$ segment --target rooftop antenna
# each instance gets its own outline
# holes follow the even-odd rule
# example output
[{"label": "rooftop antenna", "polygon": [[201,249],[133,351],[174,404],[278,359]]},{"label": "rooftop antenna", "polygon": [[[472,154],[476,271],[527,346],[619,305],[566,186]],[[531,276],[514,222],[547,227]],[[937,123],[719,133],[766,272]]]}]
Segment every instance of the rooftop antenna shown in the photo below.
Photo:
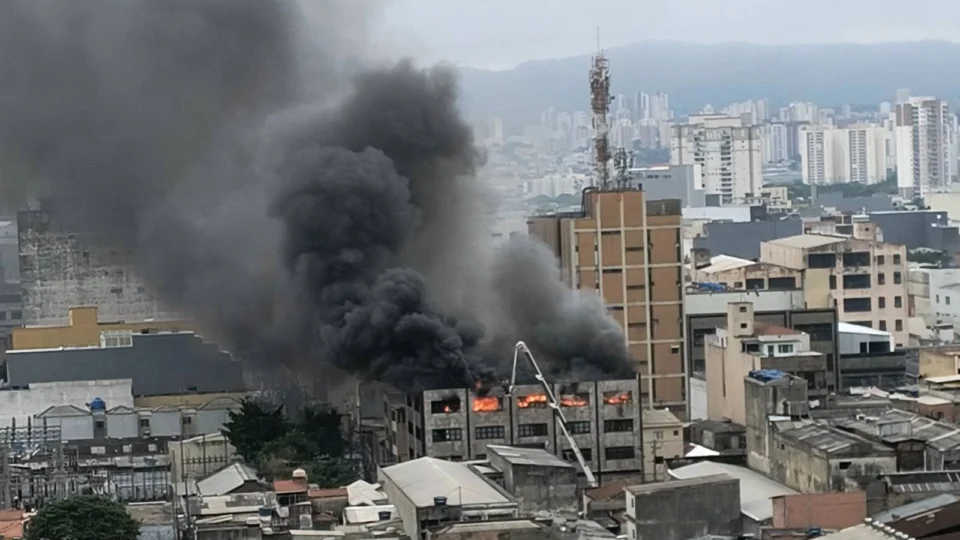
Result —
[{"label": "rooftop antenna", "polygon": [[611,101],[610,90],[610,80],[608,62],[600,46],[599,27],[597,27],[597,53],[592,60],[592,67],[589,73],[591,96],[592,126],[595,134],[594,139],[595,185],[603,189],[610,188],[610,176],[609,163],[611,159],[611,154],[609,146],[609,129],[608,122],[609,106]]}]

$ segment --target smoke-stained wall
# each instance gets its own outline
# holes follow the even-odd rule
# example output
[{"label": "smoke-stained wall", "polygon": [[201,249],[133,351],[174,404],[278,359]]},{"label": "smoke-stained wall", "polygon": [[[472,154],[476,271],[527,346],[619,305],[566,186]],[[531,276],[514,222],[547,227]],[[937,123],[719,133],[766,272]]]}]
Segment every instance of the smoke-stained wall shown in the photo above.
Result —
[{"label": "smoke-stained wall", "polygon": [[147,319],[175,319],[175,315],[162,309],[159,302],[136,274],[125,253],[83,241],[76,233],[59,230],[51,225],[49,215],[37,209],[18,213],[18,232],[23,321],[24,325],[43,325],[66,324],[70,308],[80,306],[96,306],[102,321],[141,321]]}]

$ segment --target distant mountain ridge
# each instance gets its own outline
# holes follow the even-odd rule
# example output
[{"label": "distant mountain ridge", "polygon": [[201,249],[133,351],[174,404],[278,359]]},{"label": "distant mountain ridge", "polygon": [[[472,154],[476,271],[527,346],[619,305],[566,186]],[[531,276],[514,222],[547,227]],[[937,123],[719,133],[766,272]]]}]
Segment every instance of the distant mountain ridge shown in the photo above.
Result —
[{"label": "distant mountain ridge", "polygon": [[[960,99],[960,43],[936,41],[896,42],[873,44],[764,45],[742,43],[701,44],[661,41],[650,41],[606,50],[611,69],[612,93],[628,96],[638,91],[651,93],[661,91],[669,93],[671,106],[680,114],[697,111],[707,104],[720,107],[732,102],[767,97],[774,108],[793,101],[812,101],[821,106],[875,104],[892,99],[897,88],[909,88],[914,95],[932,95],[953,101]],[[528,62],[506,71],[460,69],[464,108],[471,117],[502,116],[506,125],[516,126],[538,121],[542,111],[551,106],[559,110],[586,110],[588,102],[588,75],[590,55]]]}]

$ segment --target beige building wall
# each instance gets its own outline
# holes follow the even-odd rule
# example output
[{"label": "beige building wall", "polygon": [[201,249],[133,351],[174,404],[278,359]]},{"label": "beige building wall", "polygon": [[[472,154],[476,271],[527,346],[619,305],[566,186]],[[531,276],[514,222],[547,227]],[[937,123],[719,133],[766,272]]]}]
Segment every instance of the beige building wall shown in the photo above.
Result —
[{"label": "beige building wall", "polygon": [[[761,243],[761,261],[803,271],[805,276],[803,286],[807,308],[836,307],[840,321],[865,325],[892,333],[898,346],[905,346],[908,342],[907,320],[909,307],[906,246],[855,238],[807,234]],[[869,276],[869,287],[845,288],[843,283],[846,276]],[[811,255],[834,255],[836,264],[825,268],[809,264]],[[870,299],[870,309],[864,311],[847,309],[848,301],[851,306],[858,299]],[[845,258],[864,253],[865,264],[845,264]]]},{"label": "beige building wall", "polygon": [[750,265],[719,271],[709,271],[710,268],[692,271],[692,281],[723,284],[734,289],[745,289],[748,280],[759,279],[765,280],[763,290],[768,288],[767,281],[771,278],[785,278],[794,277],[797,287],[801,286],[803,279],[803,271],[765,263],[756,263]]},{"label": "beige building wall", "polygon": [[192,322],[183,321],[102,322],[98,321],[97,307],[84,306],[70,308],[68,326],[45,326],[18,328],[13,330],[12,339],[13,350],[54,348],[63,347],[90,347],[101,346],[101,332],[126,332],[139,333],[143,331],[181,331],[196,330]]},{"label": "beige building wall", "polygon": [[528,231],[551,247],[559,259],[564,281],[574,288],[595,291],[605,302],[611,315],[624,329],[628,347],[641,380],[641,397],[645,406],[685,410],[686,376],[683,359],[683,307],[682,218],[679,200],[646,201],[641,190],[591,190],[584,194],[584,213],[580,215],[561,215],[531,218]]},{"label": "beige building wall", "polygon": [[936,347],[920,348],[918,361],[919,365],[919,375],[924,378],[955,376],[960,374],[960,347],[956,346],[947,346],[945,347]]},{"label": "beige building wall", "polygon": [[671,411],[662,409],[643,410],[642,422],[643,430],[644,460],[644,475],[647,482],[665,481],[669,478],[667,460],[682,458],[684,450],[683,424]]}]

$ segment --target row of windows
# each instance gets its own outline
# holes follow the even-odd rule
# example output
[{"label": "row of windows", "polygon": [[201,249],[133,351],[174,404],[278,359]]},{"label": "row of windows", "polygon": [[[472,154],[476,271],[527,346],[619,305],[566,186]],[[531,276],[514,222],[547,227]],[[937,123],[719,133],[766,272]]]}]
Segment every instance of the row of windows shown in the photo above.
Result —
[{"label": "row of windows", "polygon": [[[847,298],[843,300],[843,308],[845,312],[867,312],[872,310],[872,303],[871,298],[867,297],[865,298]],[[878,309],[885,309],[887,306],[886,297],[878,297],[877,304]],[[902,297],[896,296],[894,299],[894,308],[903,308]]]},{"label": "row of windows", "polygon": [[[502,439],[506,437],[506,426],[477,426],[475,430],[475,439],[480,440]],[[518,437],[543,437],[549,435],[548,423],[537,423],[535,424],[519,424],[518,429]],[[462,428],[449,428],[445,429],[436,429],[432,431],[433,441],[438,442],[460,441],[463,437]],[[604,432],[610,433],[617,432],[631,432],[635,429],[633,419],[604,420]],[[571,434],[591,434],[591,421],[574,421],[567,424],[568,429]]]}]

